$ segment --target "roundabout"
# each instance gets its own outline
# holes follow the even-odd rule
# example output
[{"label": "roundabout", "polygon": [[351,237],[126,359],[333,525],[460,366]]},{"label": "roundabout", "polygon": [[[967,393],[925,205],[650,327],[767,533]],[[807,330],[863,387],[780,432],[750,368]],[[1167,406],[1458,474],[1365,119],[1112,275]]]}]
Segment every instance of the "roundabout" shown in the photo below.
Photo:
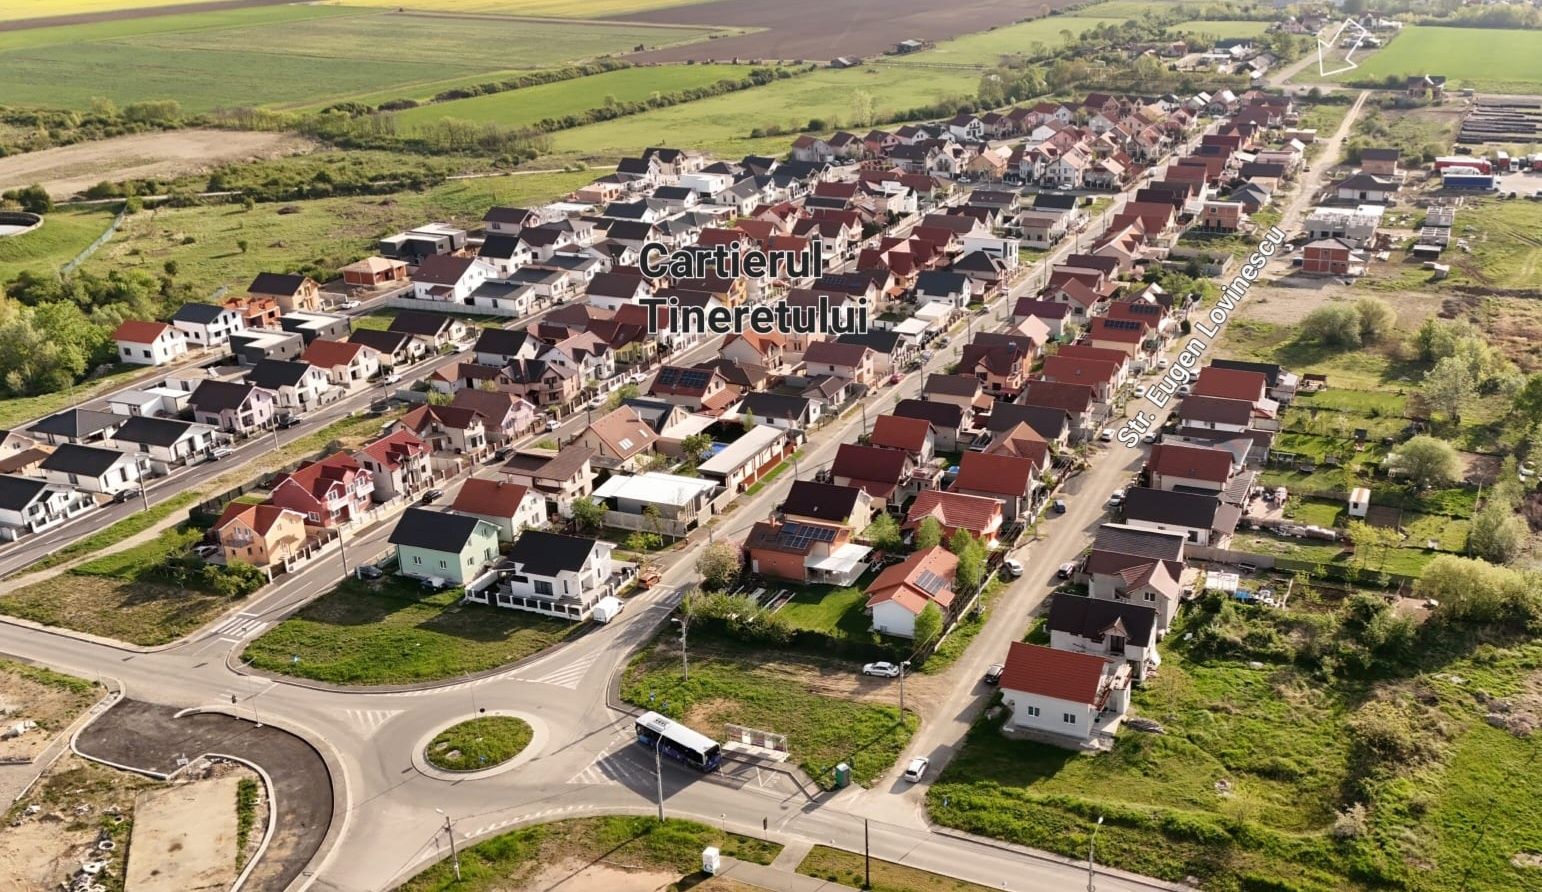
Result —
[{"label": "roundabout", "polygon": [[504,710],[486,710],[484,714],[443,727],[422,738],[413,749],[413,766],[426,776],[444,780],[461,780],[488,777],[511,770],[538,756],[546,743],[548,735],[545,723],[531,715]]}]

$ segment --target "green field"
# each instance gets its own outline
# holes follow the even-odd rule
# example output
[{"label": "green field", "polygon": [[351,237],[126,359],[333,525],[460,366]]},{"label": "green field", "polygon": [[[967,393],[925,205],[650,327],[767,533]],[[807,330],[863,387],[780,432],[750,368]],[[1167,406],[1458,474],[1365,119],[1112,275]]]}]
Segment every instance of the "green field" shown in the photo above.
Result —
[{"label": "green field", "polygon": [[1233,38],[1251,38],[1260,36],[1265,33],[1270,23],[1263,21],[1235,20],[1196,20],[1173,26],[1174,31],[1187,34],[1203,34],[1222,39]]},{"label": "green field", "polygon": [[748,74],[750,66],[710,65],[677,65],[626,69],[511,91],[428,105],[396,113],[395,118],[404,129],[446,118],[482,123],[486,122],[514,128],[526,127],[544,119],[561,117],[604,106],[612,99],[620,103],[643,101],[656,93],[667,93],[710,85],[725,80],[738,79]]},{"label": "green field", "polygon": [[[908,59],[930,63],[944,63],[988,67],[994,65],[999,56],[1012,54],[1036,54],[1053,49],[1066,43],[1063,31],[1069,31],[1073,38],[1092,28],[1110,23],[1109,19],[1092,16],[1097,7],[1076,11],[1076,15],[1041,18],[939,42],[935,48],[916,54]],[[1043,44],[1037,51],[1034,44]],[[897,63],[903,65],[903,59]]]},{"label": "green field", "polygon": [[428,745],[424,754],[427,761],[439,768],[454,771],[474,771],[492,767],[514,758],[532,741],[533,729],[525,720],[510,716],[484,716],[456,724],[439,733]]},{"label": "green field", "polygon": [[368,685],[397,684],[452,678],[512,663],[558,643],[579,629],[579,624],[520,611],[460,604],[460,589],[425,595],[415,582],[391,575],[377,584],[349,579],[250,643],[241,657],[262,670],[340,684]]},{"label": "green field", "polygon": [[1465,87],[1488,91],[1534,93],[1542,89],[1542,65],[1537,64],[1542,52],[1542,31],[1408,26],[1384,48],[1366,57],[1354,71],[1339,75],[1335,79],[1356,82],[1378,80],[1390,75],[1401,77],[1428,73],[1446,75],[1448,89]]},{"label": "green field", "polygon": [[[510,70],[549,68],[568,62],[705,38],[710,29],[474,19],[330,7],[284,6],[252,11],[250,16],[219,13],[206,20],[202,14],[94,25],[24,32],[0,41],[0,82],[5,84],[5,100],[10,104],[83,107],[99,95],[123,104],[146,99],[177,99],[186,111],[205,111],[221,106],[292,105],[339,100],[397,89],[410,93],[419,85]],[[180,29],[166,26],[173,19],[182,20]]]},{"label": "green field", "polygon": [[[138,266],[158,273],[166,260],[175,260],[180,268],[177,278],[211,294],[218,286],[243,287],[258,271],[292,270],[312,262],[335,268],[373,252],[374,241],[401,228],[434,220],[469,224],[480,219],[488,207],[502,203],[519,205],[550,200],[594,180],[595,171],[523,175],[455,181],[417,193],[406,192],[386,197],[332,198],[288,203],[300,212],[280,215],[278,205],[260,203],[251,212],[233,204],[160,209],[131,216],[119,233],[92,257],[84,269],[97,273]],[[237,241],[247,241],[247,252],[240,251]]]},{"label": "green field", "polygon": [[659,9],[690,5],[709,0],[586,0],[578,4],[571,0],[341,0],[351,6],[407,7],[412,9],[474,14],[579,18],[609,18]]},{"label": "green field", "polygon": [[0,239],[0,283],[7,282],[23,271],[52,274],[75,257],[106,231],[114,215],[111,210],[97,208],[89,210],[57,212],[47,215],[43,226],[26,234]]},{"label": "green field", "polygon": [[955,96],[973,96],[978,85],[978,72],[968,69],[918,71],[898,65],[879,65],[847,70],[824,70],[754,89],[563,131],[552,135],[556,152],[610,160],[637,152],[648,145],[689,143],[693,147],[731,158],[754,152],[785,153],[790,137],[750,138],[751,130],[773,126],[796,132],[812,118],[822,118],[828,125],[847,119],[853,111],[852,93],[860,90],[871,94],[878,118]]}]

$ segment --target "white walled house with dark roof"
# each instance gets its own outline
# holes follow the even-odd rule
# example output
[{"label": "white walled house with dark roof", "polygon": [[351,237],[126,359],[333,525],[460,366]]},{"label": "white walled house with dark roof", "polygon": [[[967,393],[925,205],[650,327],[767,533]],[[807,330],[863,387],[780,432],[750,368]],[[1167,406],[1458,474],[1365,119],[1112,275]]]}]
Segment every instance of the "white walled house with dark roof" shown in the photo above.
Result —
[{"label": "white walled house with dark roof", "polygon": [[274,393],[255,384],[205,380],[198,384],[189,401],[195,420],[233,433],[247,433],[267,427],[271,421],[278,405]]},{"label": "white walled house with dark roof", "polygon": [[246,381],[274,394],[278,408],[303,412],[309,411],[341,397],[342,391],[333,387],[326,371],[302,360],[297,361],[263,360],[255,365],[247,376]]},{"label": "white walled house with dark roof", "polygon": [[134,489],[144,477],[139,460],[135,456],[113,449],[73,444],[66,444],[59,447],[40,464],[40,471],[48,482],[72,487],[89,492],[110,495]]},{"label": "white walled house with dark roof", "polygon": [[469,600],[514,609],[519,609],[576,621],[586,620],[600,599],[614,594],[612,545],[604,541],[541,531],[525,531],[498,566],[496,583],[466,594]]},{"label": "white walled house with dark roof", "polygon": [[172,325],[183,332],[190,346],[209,348],[225,345],[232,334],[245,329],[245,320],[241,314],[233,310],[216,305],[193,302],[185,304],[172,316]]},{"label": "white walled house with dark roof", "polygon": [[413,299],[456,305],[462,307],[469,305],[470,294],[495,274],[495,270],[488,264],[478,259],[449,255],[435,255],[424,259],[413,276]]},{"label": "white walled house with dark roof", "polygon": [[1149,605],[1123,601],[1106,600],[1062,592],[1053,595],[1046,624],[1052,648],[1059,650],[1097,655],[1109,661],[1128,663],[1135,681],[1143,680],[1149,671],[1161,665],[1157,648],[1158,612]]},{"label": "white walled house with dark roof", "polygon": [[0,475],[0,540],[14,541],[22,536],[43,531],[95,507],[95,500],[87,493],[69,486],[32,478],[10,475]]},{"label": "white walled house with dark roof", "polygon": [[174,419],[138,416],[129,418],[113,437],[113,443],[119,449],[144,455],[157,473],[166,474],[172,466],[190,464],[212,450],[216,444],[216,429],[209,425]]}]

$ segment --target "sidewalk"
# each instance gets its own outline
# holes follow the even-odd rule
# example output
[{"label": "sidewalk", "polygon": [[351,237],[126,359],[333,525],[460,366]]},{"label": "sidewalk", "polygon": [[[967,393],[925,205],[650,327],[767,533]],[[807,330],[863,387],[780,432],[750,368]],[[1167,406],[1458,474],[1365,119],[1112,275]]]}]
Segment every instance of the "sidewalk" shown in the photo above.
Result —
[{"label": "sidewalk", "polygon": [[[716,876],[728,877],[756,887],[777,892],[858,892],[851,887],[777,868],[774,863],[770,866],[763,866],[724,857],[722,861],[722,868]],[[783,851],[783,855],[792,850],[790,846]],[[779,855],[777,862],[783,860]]]}]

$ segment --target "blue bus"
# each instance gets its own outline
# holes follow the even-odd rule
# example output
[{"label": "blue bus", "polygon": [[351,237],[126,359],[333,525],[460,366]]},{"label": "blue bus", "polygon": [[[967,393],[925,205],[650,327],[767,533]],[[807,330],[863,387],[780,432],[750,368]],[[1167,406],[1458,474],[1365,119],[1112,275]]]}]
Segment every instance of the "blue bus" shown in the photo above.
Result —
[{"label": "blue bus", "polygon": [[638,717],[635,726],[638,743],[650,750],[656,749],[662,755],[703,772],[715,771],[720,766],[721,754],[719,745],[708,737],[652,711]]}]

